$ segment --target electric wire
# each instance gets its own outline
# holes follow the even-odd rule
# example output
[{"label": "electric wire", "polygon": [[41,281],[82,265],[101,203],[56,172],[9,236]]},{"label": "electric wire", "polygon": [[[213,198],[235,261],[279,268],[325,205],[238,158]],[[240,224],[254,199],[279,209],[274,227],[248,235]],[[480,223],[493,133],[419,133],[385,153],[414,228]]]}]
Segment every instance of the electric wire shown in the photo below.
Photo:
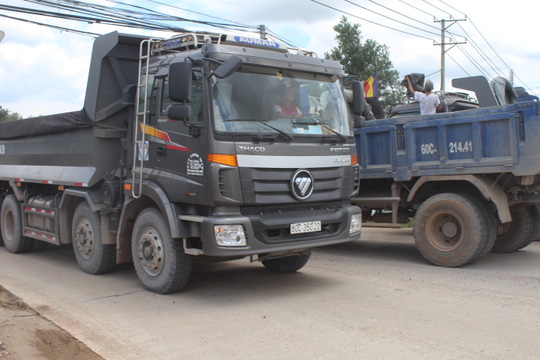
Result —
[{"label": "electric wire", "polygon": [[453,10],[457,12],[462,14],[465,18],[467,18],[466,14],[462,12],[454,7],[450,5],[444,1],[442,0],[437,0]]},{"label": "electric wire", "polygon": [[399,0],[399,1],[408,6],[411,7],[416,10],[432,17],[435,19],[436,19],[436,16],[430,13],[429,13],[422,9],[416,7],[408,2],[407,2],[403,0]]},{"label": "electric wire", "polygon": [[[442,0],[437,0],[440,2],[450,8],[460,13],[465,16],[465,17],[471,24],[484,41],[497,57],[506,67],[509,71],[513,71],[510,67],[493,47],[490,43],[478,28],[475,24],[470,17],[469,17],[463,12],[450,5]],[[475,43],[472,37],[466,33],[466,31],[462,27],[462,29],[467,35],[468,37],[475,46],[478,47],[477,51],[483,53],[489,60],[497,69],[500,74],[504,77],[503,71],[498,68],[492,60],[486,55],[484,51],[482,51],[479,45]],[[514,73],[514,77],[520,81],[528,90],[532,92],[532,91],[525,83],[525,82]]]},{"label": "electric wire", "polygon": [[3,14],[0,14],[0,17],[2,17],[10,19],[33,24],[47,27],[62,31],[79,34],[80,35],[92,37],[98,37],[100,34],[89,32],[79,30],[65,27],[57,26],[30,20],[11,16]]},{"label": "electric wire", "polygon": [[451,17],[451,14],[445,11],[434,5],[426,0],[422,0],[422,1],[438,10],[444,13],[445,13]]},{"label": "electric wire", "polygon": [[247,29],[256,29],[256,27],[254,26],[241,23],[235,21],[217,17],[206,14],[199,12],[183,8],[165,3],[155,0],[147,0],[145,1],[161,5],[180,10],[193,13],[199,15],[201,15],[206,17],[213,18],[218,20],[227,22],[235,24],[243,27]]},{"label": "electric wire", "polygon": [[382,27],[395,31],[416,37],[425,39],[429,40],[433,40],[434,39],[428,37],[412,33],[394,28],[386,25],[380,24],[374,21],[360,17],[349,12],[335,8],[335,7],[319,2],[321,1],[313,0],[309,0],[311,1],[322,6],[333,10],[350,16],[373,24]]},{"label": "electric wire", "polygon": [[411,25],[406,23],[395,19],[385,15],[379,13],[366,7],[360,5],[352,1],[348,0],[343,0],[346,2],[350,4],[370,12],[382,17],[398,23],[415,29],[418,30],[437,36],[439,34]]},{"label": "electric wire", "polygon": [[449,53],[448,56],[448,57],[469,77],[471,76],[461,65],[461,64],[454,59]]}]

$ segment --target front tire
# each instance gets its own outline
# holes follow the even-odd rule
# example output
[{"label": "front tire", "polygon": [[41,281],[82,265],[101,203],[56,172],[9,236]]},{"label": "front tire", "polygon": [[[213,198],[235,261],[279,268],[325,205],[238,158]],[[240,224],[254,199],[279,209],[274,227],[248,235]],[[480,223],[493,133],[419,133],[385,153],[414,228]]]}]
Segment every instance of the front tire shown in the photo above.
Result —
[{"label": "front tire", "polygon": [[1,213],[1,232],[5,247],[10,253],[22,253],[27,252],[30,250],[32,243],[32,239],[23,236],[22,227],[22,222],[21,205],[14,195],[12,194],[6,196],[2,204]]},{"label": "front tire", "polygon": [[424,257],[435,265],[449,267],[458,267],[472,262],[478,259],[486,248],[490,232],[487,218],[482,210],[473,199],[466,195],[449,193],[443,193],[431,197],[421,205],[416,214],[414,224],[414,235],[417,247]]},{"label": "front tire", "polygon": [[289,256],[288,257],[264,260],[262,262],[266,269],[272,272],[284,273],[288,273],[295,272],[299,270],[306,265],[312,253],[310,252],[304,254]]},{"label": "front tire", "polygon": [[86,202],[82,202],[77,207],[73,217],[72,230],[72,237],[74,253],[79,266],[84,272],[95,275],[105,273],[111,271],[115,264],[116,260],[116,254],[115,245],[103,245],[101,233],[101,219],[99,213],[91,211],[90,207]]},{"label": "front tire", "polygon": [[140,280],[147,289],[158,294],[165,294],[177,292],[185,286],[191,274],[192,262],[191,257],[184,252],[182,244],[171,237],[170,231],[167,223],[158,209],[154,208],[149,208],[142,211],[138,216],[133,227],[132,246],[132,254],[135,269]]}]

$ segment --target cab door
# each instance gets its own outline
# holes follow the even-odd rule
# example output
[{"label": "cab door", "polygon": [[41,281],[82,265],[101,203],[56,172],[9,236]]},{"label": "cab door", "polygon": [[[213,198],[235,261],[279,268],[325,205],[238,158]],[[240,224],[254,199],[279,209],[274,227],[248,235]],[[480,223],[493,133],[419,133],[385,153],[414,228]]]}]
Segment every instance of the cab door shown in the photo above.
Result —
[{"label": "cab door", "polygon": [[203,83],[202,68],[194,66],[192,70],[192,77],[191,96],[188,104],[190,108],[190,117],[189,122],[172,120],[167,118],[167,107],[175,103],[168,97],[168,77],[156,79],[156,86],[159,90],[157,113],[147,132],[153,140],[150,150],[152,153],[156,179],[166,191],[172,201],[190,202],[199,203],[204,200],[206,192],[205,165],[207,154],[207,125],[208,113],[205,109],[203,98]]}]

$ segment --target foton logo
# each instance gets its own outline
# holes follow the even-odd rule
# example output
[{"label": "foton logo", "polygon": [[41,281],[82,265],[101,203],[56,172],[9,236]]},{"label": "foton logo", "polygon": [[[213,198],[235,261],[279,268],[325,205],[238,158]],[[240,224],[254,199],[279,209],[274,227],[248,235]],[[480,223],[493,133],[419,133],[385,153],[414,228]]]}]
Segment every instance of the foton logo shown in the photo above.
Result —
[{"label": "foton logo", "polygon": [[291,179],[291,191],[293,196],[298,200],[304,200],[308,198],[312,193],[314,189],[314,180],[312,174],[308,170],[302,169],[298,169],[293,175]]},{"label": "foton logo", "polygon": [[245,146],[239,145],[239,150],[247,152],[259,152],[257,153],[265,152],[265,147],[253,146]]},{"label": "foton logo", "polygon": [[349,153],[350,151],[350,149],[348,148],[330,148],[330,151],[336,153]]}]

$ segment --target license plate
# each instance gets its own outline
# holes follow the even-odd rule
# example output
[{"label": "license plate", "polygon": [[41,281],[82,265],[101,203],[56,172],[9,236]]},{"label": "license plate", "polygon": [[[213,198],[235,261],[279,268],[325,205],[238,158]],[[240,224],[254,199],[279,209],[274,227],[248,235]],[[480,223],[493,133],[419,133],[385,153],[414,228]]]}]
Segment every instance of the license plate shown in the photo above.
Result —
[{"label": "license plate", "polygon": [[312,221],[310,222],[294,223],[290,225],[290,233],[293,234],[305,233],[321,231],[321,221]]}]

